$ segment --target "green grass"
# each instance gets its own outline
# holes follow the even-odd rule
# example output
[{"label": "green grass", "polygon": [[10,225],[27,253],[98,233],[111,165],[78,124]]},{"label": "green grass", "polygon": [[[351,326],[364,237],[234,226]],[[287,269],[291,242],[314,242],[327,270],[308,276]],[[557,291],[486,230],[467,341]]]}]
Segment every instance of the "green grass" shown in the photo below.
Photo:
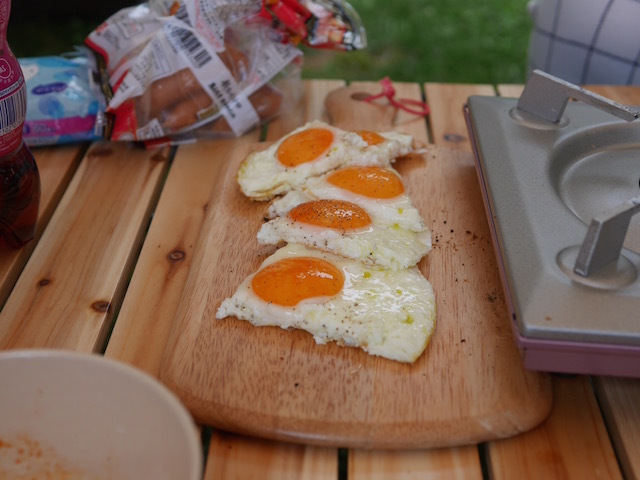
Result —
[{"label": "green grass", "polygon": [[359,14],[367,31],[368,47],[361,51],[344,53],[311,51],[305,52],[307,67],[303,75],[308,77],[377,80],[385,76],[397,81],[428,81],[470,83],[523,83],[526,78],[527,49],[532,22],[526,10],[526,0],[351,0],[351,4]]},{"label": "green grass", "polygon": [[[305,78],[340,78],[350,80],[378,80],[386,76],[396,81],[475,83],[524,83],[526,73],[527,47],[531,28],[531,21],[526,10],[526,0],[350,0],[352,5],[361,17],[367,33],[368,45],[366,49],[354,52],[321,51],[305,48],[305,68],[303,74]],[[81,42],[103,19],[78,18],[71,16],[63,22],[33,16],[29,18],[10,20],[9,41],[16,56],[23,57],[57,54],[70,50]]]}]

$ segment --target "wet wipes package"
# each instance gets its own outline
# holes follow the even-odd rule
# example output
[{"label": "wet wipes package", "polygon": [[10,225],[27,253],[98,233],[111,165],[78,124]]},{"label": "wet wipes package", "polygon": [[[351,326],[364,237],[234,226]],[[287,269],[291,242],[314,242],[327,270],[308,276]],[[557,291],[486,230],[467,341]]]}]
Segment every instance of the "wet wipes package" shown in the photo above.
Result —
[{"label": "wet wipes package", "polygon": [[105,101],[98,84],[93,81],[92,59],[87,55],[79,53],[68,56],[56,56],[25,58],[20,58],[19,62],[24,74],[27,88],[27,112],[23,135],[25,142],[30,146],[49,145],[92,140],[103,138]]}]

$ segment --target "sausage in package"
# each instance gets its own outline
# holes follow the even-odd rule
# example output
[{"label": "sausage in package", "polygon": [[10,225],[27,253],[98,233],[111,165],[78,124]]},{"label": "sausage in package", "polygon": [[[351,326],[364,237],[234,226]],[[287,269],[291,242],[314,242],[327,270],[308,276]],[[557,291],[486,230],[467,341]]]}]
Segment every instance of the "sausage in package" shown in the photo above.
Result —
[{"label": "sausage in package", "polygon": [[265,121],[285,111],[298,101],[301,91],[302,52],[291,43],[278,40],[270,27],[256,16],[263,4],[259,1],[207,0],[190,0],[168,4],[163,0],[157,0],[118,11],[89,35],[85,43],[102,57],[112,94],[106,111],[113,117],[111,140],[137,140],[151,142],[161,139],[179,142],[209,137],[216,138],[239,136]]}]

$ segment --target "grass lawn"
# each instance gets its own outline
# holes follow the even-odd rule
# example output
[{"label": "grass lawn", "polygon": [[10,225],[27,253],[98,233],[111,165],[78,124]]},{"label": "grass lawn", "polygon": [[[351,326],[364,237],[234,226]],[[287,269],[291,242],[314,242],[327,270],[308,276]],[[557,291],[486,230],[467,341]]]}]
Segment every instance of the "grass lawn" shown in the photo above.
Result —
[{"label": "grass lawn", "polygon": [[[521,83],[525,81],[528,40],[532,23],[526,11],[526,0],[351,0],[350,2],[362,19],[367,33],[368,45],[366,49],[355,52],[340,52],[305,49],[305,69],[303,75],[308,78],[338,78],[364,80],[378,80],[385,76],[397,81],[431,81],[465,83]],[[11,16],[8,39],[15,54],[20,57],[57,54],[70,50],[84,39],[104,18],[92,18],[67,15],[63,21],[52,19],[43,12],[33,12],[25,16]]]},{"label": "grass lawn", "polygon": [[526,78],[527,49],[532,22],[526,10],[526,0],[350,0],[367,29],[368,47],[362,51],[328,55],[316,50],[307,53],[307,68],[304,74],[311,77],[346,78],[376,80],[386,76],[399,81],[431,81],[469,83],[523,83]]}]

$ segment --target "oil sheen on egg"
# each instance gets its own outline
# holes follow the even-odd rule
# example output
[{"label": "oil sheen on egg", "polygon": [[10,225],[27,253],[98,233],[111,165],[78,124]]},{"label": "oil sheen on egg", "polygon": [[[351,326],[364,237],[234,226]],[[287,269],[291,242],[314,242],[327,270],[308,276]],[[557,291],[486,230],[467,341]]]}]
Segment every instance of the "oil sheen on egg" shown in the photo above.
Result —
[{"label": "oil sheen on egg", "polygon": [[406,192],[400,175],[392,167],[364,166],[351,166],[338,169],[318,177],[311,178],[301,187],[294,190],[279,198],[274,199],[267,211],[267,218],[273,218],[286,215],[291,209],[300,204],[315,199],[333,199],[349,201],[364,207],[371,216],[376,224],[417,232],[425,231],[426,227],[419,211],[415,208]]},{"label": "oil sheen on egg", "polygon": [[293,208],[284,216],[273,219],[261,226],[257,235],[258,242],[262,244],[277,244],[281,242],[296,243],[330,252],[371,265],[375,265],[395,270],[403,269],[415,265],[431,248],[431,235],[428,229],[417,232],[375,223],[365,209],[354,203],[342,200],[329,200],[321,199],[302,203]]},{"label": "oil sheen on egg", "polygon": [[242,162],[236,175],[237,181],[244,195],[255,200],[267,200],[287,192],[296,187],[303,185],[308,178],[320,175],[344,165],[390,165],[396,158],[412,151],[412,136],[391,132],[378,133],[372,132],[351,132],[340,129],[319,121],[309,123],[285,136],[264,150],[250,153]]},{"label": "oil sheen on egg", "polygon": [[296,328],[308,331],[319,345],[334,341],[341,345],[359,347],[371,354],[402,362],[413,362],[422,354],[435,327],[436,316],[434,291],[417,267],[397,271],[367,266],[335,255],[296,244],[288,244],[266,259],[257,272],[246,278],[233,295],[222,302],[216,314],[216,318],[234,317],[248,321],[255,326],[278,326],[285,329]]}]

